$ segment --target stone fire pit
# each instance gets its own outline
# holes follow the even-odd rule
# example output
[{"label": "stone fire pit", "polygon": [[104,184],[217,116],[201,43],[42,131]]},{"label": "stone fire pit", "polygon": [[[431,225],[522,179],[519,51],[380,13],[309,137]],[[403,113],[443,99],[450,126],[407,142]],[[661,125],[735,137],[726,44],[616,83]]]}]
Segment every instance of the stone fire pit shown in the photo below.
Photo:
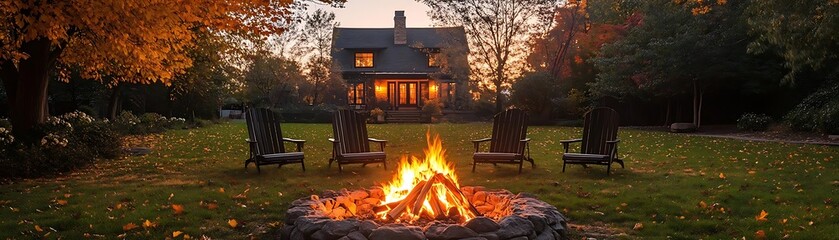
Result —
[{"label": "stone fire pit", "polygon": [[503,239],[529,240],[568,239],[566,218],[553,206],[525,193],[514,194],[506,190],[490,190],[479,187],[464,186],[460,189],[482,216],[477,217],[464,222],[454,218],[439,219],[433,220],[421,219],[410,223],[383,219],[374,213],[374,207],[384,200],[383,192],[380,188],[352,191],[330,191],[293,201],[286,215],[285,225],[281,231],[280,239],[303,240],[366,240],[418,240],[483,239],[492,240]]}]

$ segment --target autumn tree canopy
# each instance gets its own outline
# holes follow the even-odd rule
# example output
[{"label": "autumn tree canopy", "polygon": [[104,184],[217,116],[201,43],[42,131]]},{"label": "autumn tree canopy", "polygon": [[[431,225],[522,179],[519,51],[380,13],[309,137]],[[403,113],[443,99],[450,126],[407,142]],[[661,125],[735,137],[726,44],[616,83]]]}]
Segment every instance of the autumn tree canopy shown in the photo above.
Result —
[{"label": "autumn tree canopy", "polygon": [[133,0],[113,1],[80,0],[70,1],[13,1],[0,2],[0,64],[0,77],[8,94],[8,103],[11,109],[10,117],[16,133],[24,132],[46,119],[46,90],[49,77],[55,72],[61,78],[63,70],[72,67],[77,68],[83,77],[97,79],[107,76],[121,82],[148,83],[157,81],[167,82],[192,64],[187,54],[197,30],[223,32],[251,37],[256,37],[281,32],[293,0],[186,0],[174,1],[162,0],[140,1]]},{"label": "autumn tree canopy", "polygon": [[557,6],[557,0],[513,0],[505,1],[483,0],[422,0],[430,9],[429,14],[434,21],[442,25],[463,26],[469,40],[471,72],[477,83],[486,89],[495,92],[496,112],[500,112],[504,102],[504,91],[508,89],[511,82],[526,66],[524,59],[527,52],[527,41],[531,35],[537,32],[540,27],[553,19],[555,7]]}]

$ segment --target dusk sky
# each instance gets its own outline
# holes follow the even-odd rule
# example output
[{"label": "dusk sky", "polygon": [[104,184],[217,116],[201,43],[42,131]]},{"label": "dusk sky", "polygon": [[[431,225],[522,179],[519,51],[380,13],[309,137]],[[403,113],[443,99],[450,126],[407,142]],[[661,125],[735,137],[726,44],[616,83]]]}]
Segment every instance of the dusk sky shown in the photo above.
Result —
[{"label": "dusk sky", "polygon": [[429,27],[433,24],[427,14],[428,7],[414,0],[351,0],[346,3],[344,8],[332,8],[328,6],[315,5],[311,10],[318,9],[334,12],[336,16],[336,21],[339,22],[341,27],[393,27],[394,10],[405,10],[406,22],[407,27]]}]

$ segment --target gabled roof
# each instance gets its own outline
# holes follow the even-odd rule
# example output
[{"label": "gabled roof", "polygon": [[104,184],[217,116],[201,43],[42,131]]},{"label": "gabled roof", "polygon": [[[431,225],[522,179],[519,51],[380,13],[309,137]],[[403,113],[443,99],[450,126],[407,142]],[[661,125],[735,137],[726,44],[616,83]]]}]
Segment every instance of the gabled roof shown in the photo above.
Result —
[{"label": "gabled roof", "polygon": [[[334,28],[333,33],[333,48],[360,49],[371,49],[386,48],[400,46],[394,44],[394,28]],[[407,38],[407,46],[412,47],[421,46],[425,48],[440,48],[445,47],[447,42],[453,44],[461,44],[466,47],[466,38],[464,29],[461,27],[442,27],[440,28],[406,28]]]}]

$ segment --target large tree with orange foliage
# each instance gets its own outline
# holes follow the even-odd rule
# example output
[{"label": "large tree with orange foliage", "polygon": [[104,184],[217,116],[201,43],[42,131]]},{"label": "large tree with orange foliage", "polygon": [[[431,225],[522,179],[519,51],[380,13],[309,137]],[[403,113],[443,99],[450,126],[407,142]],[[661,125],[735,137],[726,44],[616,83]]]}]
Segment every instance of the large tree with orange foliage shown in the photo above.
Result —
[{"label": "large tree with orange foliage", "polygon": [[7,93],[11,121],[16,134],[26,133],[35,125],[44,121],[47,116],[47,86],[49,77],[61,77],[65,69],[71,67],[78,69],[84,78],[102,79],[106,76],[116,82],[149,83],[159,81],[165,83],[192,64],[186,52],[192,46],[196,31],[214,31],[253,37],[257,37],[280,32],[289,15],[289,7],[294,0],[94,0],[32,1],[12,0],[0,2],[0,75]]}]

